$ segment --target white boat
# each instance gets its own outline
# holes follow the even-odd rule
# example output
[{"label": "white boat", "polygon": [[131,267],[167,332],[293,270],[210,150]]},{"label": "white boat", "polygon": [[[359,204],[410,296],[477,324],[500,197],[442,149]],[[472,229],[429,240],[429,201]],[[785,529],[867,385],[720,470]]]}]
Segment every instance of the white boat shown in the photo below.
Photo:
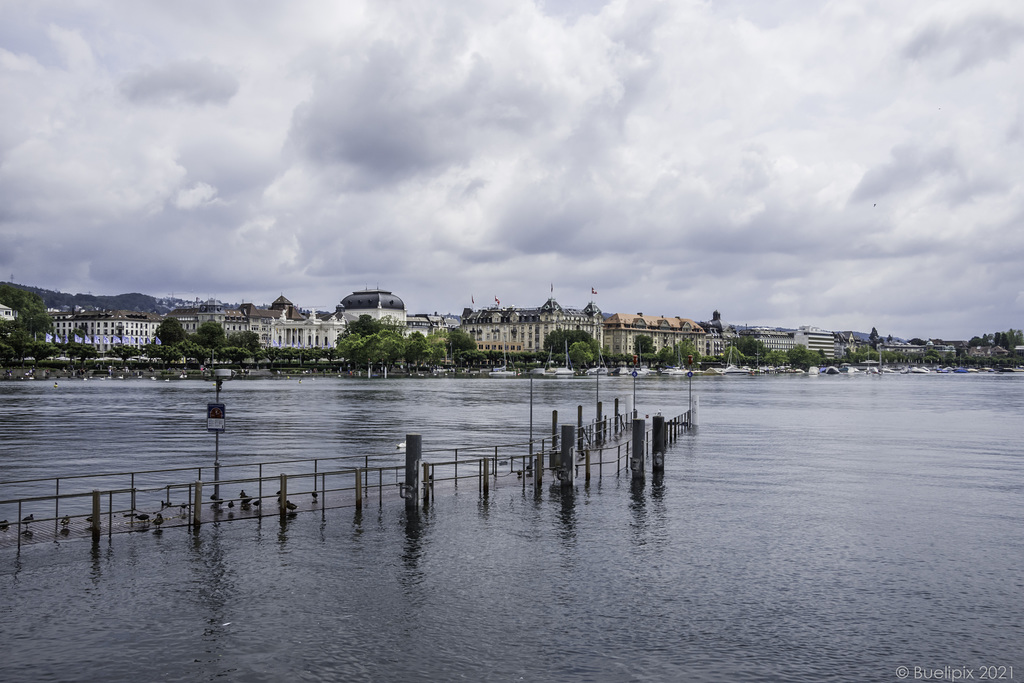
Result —
[{"label": "white boat", "polygon": [[661,369],[658,373],[662,375],[675,376],[685,376],[687,371],[675,366],[669,366]]},{"label": "white boat", "polygon": [[507,356],[505,347],[507,343],[507,340],[502,349],[503,361],[502,365],[494,368],[489,373],[489,377],[513,377],[517,374],[515,371],[507,369]]},{"label": "white boat", "polygon": [[571,361],[568,354],[567,343],[566,341],[565,358],[565,365],[562,367],[548,369],[548,373],[556,378],[572,378],[575,374],[572,368]]}]

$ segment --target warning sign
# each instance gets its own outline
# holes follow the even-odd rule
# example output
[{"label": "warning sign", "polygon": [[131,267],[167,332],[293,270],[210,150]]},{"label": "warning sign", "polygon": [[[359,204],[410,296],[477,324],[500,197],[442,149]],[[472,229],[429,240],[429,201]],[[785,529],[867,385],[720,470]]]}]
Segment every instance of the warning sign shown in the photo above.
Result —
[{"label": "warning sign", "polygon": [[208,432],[221,432],[225,431],[225,405],[218,403],[210,403],[207,407],[207,428]]}]

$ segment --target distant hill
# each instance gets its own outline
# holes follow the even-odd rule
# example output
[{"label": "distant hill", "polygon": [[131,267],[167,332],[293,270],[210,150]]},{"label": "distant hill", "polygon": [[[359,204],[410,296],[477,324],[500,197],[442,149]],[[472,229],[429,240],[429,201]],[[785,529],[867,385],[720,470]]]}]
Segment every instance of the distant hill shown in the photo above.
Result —
[{"label": "distant hill", "polygon": [[164,314],[176,308],[189,305],[190,302],[170,297],[159,298],[139,293],[133,293],[114,295],[71,294],[13,283],[1,283],[39,295],[43,300],[47,308],[70,312],[71,308],[87,310],[126,310]]}]

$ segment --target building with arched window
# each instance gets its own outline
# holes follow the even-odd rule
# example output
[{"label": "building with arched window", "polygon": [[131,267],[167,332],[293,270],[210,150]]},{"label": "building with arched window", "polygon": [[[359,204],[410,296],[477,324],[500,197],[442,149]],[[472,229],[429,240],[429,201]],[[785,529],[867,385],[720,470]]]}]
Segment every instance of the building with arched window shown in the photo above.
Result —
[{"label": "building with arched window", "polygon": [[704,346],[705,330],[691,319],[659,316],[646,316],[641,313],[635,314],[615,313],[604,321],[604,352],[611,354],[634,354],[636,338],[643,335],[651,338],[655,352],[665,348],[671,348],[684,340],[692,341],[696,350],[703,352]]},{"label": "building with arched window", "polygon": [[465,309],[461,319],[461,329],[474,339],[481,350],[506,350],[512,352],[536,352],[543,349],[546,336],[556,330],[577,330],[586,332],[600,344],[602,340],[602,328],[603,316],[599,308],[592,302],[582,309],[561,306],[553,297],[538,308],[503,307],[497,306],[479,310]]}]

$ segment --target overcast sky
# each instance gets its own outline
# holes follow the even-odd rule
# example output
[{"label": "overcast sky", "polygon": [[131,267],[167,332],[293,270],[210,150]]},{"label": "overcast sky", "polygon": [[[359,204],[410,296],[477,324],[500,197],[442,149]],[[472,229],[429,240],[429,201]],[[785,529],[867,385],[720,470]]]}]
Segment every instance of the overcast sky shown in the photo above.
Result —
[{"label": "overcast sky", "polygon": [[583,307],[592,299],[603,310],[708,319],[716,308],[727,322],[841,329],[952,339],[1024,326],[1024,2],[727,0],[696,2],[550,0],[194,2],[0,0],[0,279],[68,292],[169,294],[264,304],[283,294],[299,306],[330,309],[352,290],[378,286],[402,296],[410,312],[455,312],[472,305],[540,306],[552,293],[562,305]]}]

